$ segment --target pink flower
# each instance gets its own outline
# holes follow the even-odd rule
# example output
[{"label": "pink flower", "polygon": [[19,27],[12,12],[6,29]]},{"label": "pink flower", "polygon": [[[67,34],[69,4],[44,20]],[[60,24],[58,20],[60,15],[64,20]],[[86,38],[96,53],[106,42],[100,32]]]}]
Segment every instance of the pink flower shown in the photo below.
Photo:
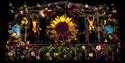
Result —
[{"label": "pink flower", "polygon": [[22,44],[20,45],[25,46],[25,43],[23,42],[20,43]]},{"label": "pink flower", "polygon": [[18,32],[16,33],[19,38],[21,35],[21,34],[22,33]]},{"label": "pink flower", "polygon": [[13,33],[12,32],[12,30],[8,30],[9,34]]},{"label": "pink flower", "polygon": [[31,56],[36,56],[35,52],[33,50],[31,53]]},{"label": "pink flower", "polygon": [[96,48],[97,50],[101,50],[101,46],[99,45],[97,45]]},{"label": "pink flower", "polygon": [[68,3],[67,7],[70,8],[72,7],[72,3]]},{"label": "pink flower", "polygon": [[30,45],[30,41],[28,41],[27,40],[26,45]]}]

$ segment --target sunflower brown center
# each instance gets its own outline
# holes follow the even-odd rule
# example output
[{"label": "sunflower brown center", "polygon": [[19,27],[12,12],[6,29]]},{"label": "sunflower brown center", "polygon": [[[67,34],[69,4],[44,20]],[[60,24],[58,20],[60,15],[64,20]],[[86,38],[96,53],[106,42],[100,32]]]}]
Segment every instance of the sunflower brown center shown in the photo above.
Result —
[{"label": "sunflower brown center", "polygon": [[69,31],[69,27],[67,23],[65,22],[61,22],[57,24],[55,29],[57,33],[61,34],[65,34]]}]

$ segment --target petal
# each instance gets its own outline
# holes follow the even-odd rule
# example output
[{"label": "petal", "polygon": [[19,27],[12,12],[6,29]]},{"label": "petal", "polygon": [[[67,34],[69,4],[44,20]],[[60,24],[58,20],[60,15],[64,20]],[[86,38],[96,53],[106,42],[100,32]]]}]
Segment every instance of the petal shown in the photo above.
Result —
[{"label": "petal", "polygon": [[52,30],[51,33],[56,33],[56,31],[54,30]]},{"label": "petal", "polygon": [[53,28],[55,28],[55,25],[53,24],[49,25]]},{"label": "petal", "polygon": [[58,21],[53,20],[53,24],[56,25],[57,25]]},{"label": "petal", "polygon": [[69,23],[70,22],[72,18],[67,17],[65,21],[67,22],[65,23]]},{"label": "petal", "polygon": [[69,26],[74,26],[74,23],[73,22],[69,22]]},{"label": "petal", "polygon": [[66,21],[65,20],[65,19],[62,15],[60,18],[61,23],[62,22]]}]

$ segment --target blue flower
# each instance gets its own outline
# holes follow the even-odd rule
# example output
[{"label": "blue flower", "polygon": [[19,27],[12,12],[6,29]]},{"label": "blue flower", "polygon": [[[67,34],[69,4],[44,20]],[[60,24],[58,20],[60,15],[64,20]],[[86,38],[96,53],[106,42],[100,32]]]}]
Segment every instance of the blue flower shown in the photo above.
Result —
[{"label": "blue flower", "polygon": [[108,33],[108,34],[113,33],[113,27],[111,25],[107,25],[104,27],[104,31]]},{"label": "blue flower", "polygon": [[21,27],[17,24],[15,24],[12,28],[12,32],[15,33],[20,32]]}]

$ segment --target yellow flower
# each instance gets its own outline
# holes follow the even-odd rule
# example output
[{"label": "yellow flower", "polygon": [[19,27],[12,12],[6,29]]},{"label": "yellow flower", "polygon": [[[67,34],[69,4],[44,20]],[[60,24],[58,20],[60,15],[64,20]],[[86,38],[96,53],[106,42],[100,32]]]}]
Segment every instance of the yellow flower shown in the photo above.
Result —
[{"label": "yellow flower", "polygon": [[36,56],[36,59],[39,60],[40,58],[40,56]]},{"label": "yellow flower", "polygon": [[106,43],[109,41],[106,39],[103,41]]},{"label": "yellow flower", "polygon": [[42,17],[45,17],[44,10],[43,8],[39,13],[40,13]]},{"label": "yellow flower", "polygon": [[26,48],[27,49],[28,49],[27,45]]},{"label": "yellow flower", "polygon": [[47,51],[46,56],[49,56],[51,54],[48,52]]},{"label": "yellow flower", "polygon": [[13,33],[12,35],[13,37],[16,36],[16,33]]},{"label": "yellow flower", "polygon": [[25,24],[25,21],[23,20],[22,19],[21,24]]},{"label": "yellow flower", "polygon": [[28,24],[28,21],[26,17],[23,17],[23,21],[22,19],[21,24]]},{"label": "yellow flower", "polygon": [[37,6],[40,7],[40,5],[41,4],[37,3]]},{"label": "yellow flower", "polygon": [[8,52],[8,56],[12,56],[14,54],[12,52]]},{"label": "yellow flower", "polygon": [[89,53],[89,57],[93,57],[93,53]]},{"label": "yellow flower", "polygon": [[[76,35],[78,31],[78,29],[76,29],[76,26],[77,26],[76,23],[73,22],[72,18],[66,16],[66,15],[58,16],[54,20],[50,21],[50,25],[49,26],[47,26],[47,32],[50,32],[51,34],[50,34],[50,37],[51,37],[56,40],[55,41],[59,41],[59,40],[62,41],[66,39],[66,41],[70,41],[76,38]],[[73,37],[73,38],[70,38],[70,37]],[[66,36],[68,36],[66,37]],[[66,38],[67,38],[67,39]],[[60,39],[61,39],[61,40]]]}]

